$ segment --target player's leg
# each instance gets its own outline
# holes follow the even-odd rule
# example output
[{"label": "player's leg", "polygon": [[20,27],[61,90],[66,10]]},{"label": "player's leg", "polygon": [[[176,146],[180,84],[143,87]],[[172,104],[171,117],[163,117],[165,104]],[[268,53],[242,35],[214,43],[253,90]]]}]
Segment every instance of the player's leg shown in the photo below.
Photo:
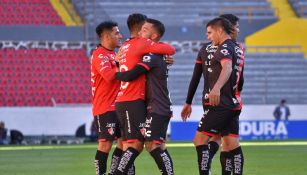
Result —
[{"label": "player's leg", "polygon": [[212,158],[210,155],[208,144],[210,137],[217,136],[219,131],[219,121],[216,121],[217,116],[216,118],[217,113],[215,109],[213,108],[208,108],[204,111],[204,115],[201,120],[199,124],[193,141],[196,148],[198,159],[199,174],[202,175],[208,175],[210,172],[211,162]]},{"label": "player's leg", "polygon": [[155,161],[162,175],[172,175],[174,174],[172,158],[167,150],[165,145],[167,128],[170,120],[170,116],[162,116],[155,114],[152,113],[147,115],[145,126],[146,130],[145,135],[145,146],[147,151],[148,151]]},{"label": "player's leg", "polygon": [[[144,130],[145,117],[146,113],[145,102],[142,100],[135,100],[137,101],[124,102],[120,103],[122,104],[121,109],[125,109],[118,113],[119,117],[125,120],[125,125],[123,127],[124,133],[123,142],[125,151],[123,153],[118,166],[114,174],[119,175],[124,174],[128,174],[130,167],[134,165],[133,164],[136,158],[140,153],[143,149],[144,143]],[[118,111],[118,104],[117,106],[116,105]]]},{"label": "player's leg", "polygon": [[226,144],[223,143],[223,138],[222,140],[220,156],[220,162],[222,171],[222,175],[231,175],[232,173],[232,165],[231,156],[229,152],[229,150]]},{"label": "player's leg", "polygon": [[[231,120],[227,122],[229,123],[225,129],[222,133],[222,148],[225,153],[226,151],[226,158],[230,159],[230,160],[223,162],[224,166],[223,170],[227,171],[230,163],[231,163],[232,170],[232,174],[235,175],[239,175],[243,174],[244,157],[239,141],[239,134],[238,136],[239,130],[239,117],[240,111],[232,111]],[[227,174],[226,171],[225,174]]]},{"label": "player's leg", "polygon": [[106,173],[106,171],[108,155],[112,146],[113,140],[116,138],[115,133],[115,124],[114,122],[115,112],[106,112],[105,114],[99,115],[95,117],[96,127],[97,125],[98,141],[98,146],[97,151],[95,157],[95,161],[96,175],[102,175]]},{"label": "player's leg", "polygon": [[119,163],[121,157],[123,153],[123,145],[121,136],[120,123],[118,117],[117,118],[115,130],[116,136],[117,137],[117,141],[116,148],[114,150],[112,155],[110,169],[109,174],[112,175],[115,171]]},{"label": "player's leg", "polygon": [[221,137],[220,135],[216,135],[216,136],[211,137],[208,143],[209,151],[211,157],[213,158],[218,150],[221,143]]}]

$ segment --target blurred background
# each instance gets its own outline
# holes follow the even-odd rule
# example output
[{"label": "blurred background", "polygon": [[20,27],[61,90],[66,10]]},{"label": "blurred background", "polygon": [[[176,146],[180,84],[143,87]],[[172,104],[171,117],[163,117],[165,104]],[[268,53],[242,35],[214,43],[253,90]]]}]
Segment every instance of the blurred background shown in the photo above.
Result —
[{"label": "blurred background", "polygon": [[[95,27],[104,20],[113,20],[119,23],[120,30],[127,39],[129,35],[126,20],[130,13],[144,13],[149,17],[161,20],[166,25],[166,34],[162,39],[176,47],[175,64],[170,68],[169,77],[169,87],[173,103],[174,115],[168,131],[170,139],[176,141],[188,141],[192,139],[198,122],[202,116],[201,93],[203,86],[202,80],[193,101],[193,112],[190,120],[185,123],[181,122],[180,112],[184,103],[198,50],[206,40],[205,25],[208,21],[222,14],[231,13],[240,17],[240,32],[238,41],[244,44],[246,50],[245,57],[245,85],[242,93],[244,106],[240,119],[240,132],[242,140],[300,139],[307,139],[307,23],[307,0],[154,0],[0,0],[0,113],[2,144],[43,144],[82,143],[90,139],[94,140],[96,134],[92,132],[91,94],[89,53],[98,42],[95,32]],[[284,98],[290,111],[290,116],[274,117],[273,113]],[[186,128],[183,133],[182,127]]]}]

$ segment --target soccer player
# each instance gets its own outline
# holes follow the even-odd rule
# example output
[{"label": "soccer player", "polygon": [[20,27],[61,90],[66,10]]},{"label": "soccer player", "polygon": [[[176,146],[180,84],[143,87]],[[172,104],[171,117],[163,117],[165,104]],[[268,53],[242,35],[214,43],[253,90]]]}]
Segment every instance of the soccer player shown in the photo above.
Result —
[{"label": "soccer player", "polygon": [[[96,32],[100,40],[100,43],[93,52],[91,59],[91,71],[92,93],[92,103],[93,105],[92,110],[95,121],[97,127],[98,139],[98,147],[95,158],[96,175],[105,175],[106,171],[108,155],[112,146],[113,141],[117,139],[117,146],[113,153],[112,160],[117,153],[117,152],[122,150],[122,143],[120,138],[120,134],[119,123],[116,115],[115,108],[115,100],[120,88],[120,82],[115,79],[116,67],[115,58],[115,54],[114,49],[120,46],[121,42],[122,36],[119,31],[117,23],[110,21],[106,21],[99,24],[96,28]],[[112,161],[111,168],[114,164],[113,159]]]},{"label": "soccer player", "polygon": [[[200,60],[196,60],[196,61],[192,78],[190,84],[187,97],[186,99],[186,103],[182,111],[182,116],[184,117],[185,116],[189,117],[192,111],[191,104],[198,85],[203,71],[203,67],[202,64],[205,64],[205,61],[202,61],[207,59],[206,55],[214,54],[217,49],[217,46],[213,46],[211,42],[205,44],[204,45],[200,50],[198,54],[198,59]],[[222,148],[220,156],[220,160],[222,167],[223,174],[227,174],[226,172],[231,175],[231,160],[228,158],[229,156],[226,145],[225,144]],[[231,34],[231,38],[236,42],[239,31],[239,18],[236,16],[232,14],[224,14],[220,16],[220,17],[224,18],[230,21],[230,22],[235,28],[234,33]],[[219,147],[220,143],[221,136],[217,135],[210,138],[210,140],[208,144],[210,156],[213,158]],[[239,94],[242,90],[244,81],[243,74],[244,67],[242,67],[242,76],[240,76],[239,87],[238,86]],[[241,44],[237,43],[241,47],[242,55],[241,59],[244,61],[243,51],[243,47]],[[203,94],[204,98],[205,94]]]},{"label": "soccer player", "polygon": [[[144,142],[146,109],[145,102],[145,75],[142,75],[130,82],[121,82],[121,87],[116,100],[116,111],[118,115],[120,121],[120,125],[122,137],[124,142],[124,149],[125,151],[122,156],[119,164],[114,174],[127,174],[128,166],[129,168],[135,159],[143,149]],[[121,51],[125,50],[123,56],[120,60],[120,72],[124,72],[132,69],[135,65],[141,61],[142,56],[148,53],[153,53],[167,55],[172,55],[175,53],[175,49],[171,46],[167,44],[163,43],[156,43],[148,39],[137,37],[133,37],[126,41],[121,48]],[[145,19],[143,23],[136,22],[141,18],[142,18],[142,14],[133,14],[128,17],[127,23],[130,31],[135,34],[137,35],[145,21]]]},{"label": "soccer player", "polygon": [[[132,81],[142,74],[146,74],[146,98],[147,114],[145,126],[145,145],[147,150],[151,155],[154,159],[158,167],[163,175],[173,175],[174,173],[172,160],[165,146],[167,128],[171,117],[172,116],[171,103],[167,86],[168,68],[167,64],[163,56],[164,55],[148,54],[142,57],[142,61],[129,71],[118,73],[116,73],[116,78],[120,80],[125,82]],[[153,19],[148,18],[142,28],[140,32],[141,37],[150,39],[158,43],[165,31],[165,27],[160,21]]]},{"label": "soccer player", "polygon": [[[233,170],[233,174],[239,174],[243,172],[243,154],[237,137],[238,135],[238,118],[242,105],[239,93],[240,86],[238,86],[241,75],[243,63],[241,59],[242,49],[231,39],[231,35],[235,33],[229,21],[224,18],[217,18],[207,23],[207,29],[208,39],[213,42],[205,45],[200,52],[196,61],[200,65],[196,65],[194,71],[192,81],[195,75],[203,73],[205,81],[205,85],[203,93],[204,109],[204,116],[201,120],[194,139],[194,143],[198,154],[199,170],[200,174],[209,174],[212,155],[209,151],[208,144],[208,139],[212,136],[216,136],[221,133],[223,145],[227,145],[232,162]],[[188,105],[191,103],[195,90],[193,94],[188,94],[187,103],[184,107],[182,113],[183,120],[187,119],[191,113],[191,109]],[[191,81],[191,84],[197,84],[190,86],[190,88],[197,87],[200,78],[196,78],[195,82]],[[193,90],[189,90],[189,92],[193,92]],[[236,163],[232,161],[236,159]]]}]

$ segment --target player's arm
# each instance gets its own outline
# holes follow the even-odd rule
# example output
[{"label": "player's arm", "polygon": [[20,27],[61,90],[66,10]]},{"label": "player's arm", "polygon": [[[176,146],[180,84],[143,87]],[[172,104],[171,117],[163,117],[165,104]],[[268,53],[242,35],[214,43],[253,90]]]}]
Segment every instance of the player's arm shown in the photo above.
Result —
[{"label": "player's arm", "polygon": [[147,69],[145,67],[138,64],[134,67],[134,68],[128,71],[122,72],[116,72],[115,76],[116,78],[117,79],[121,81],[127,82],[131,81],[135,79],[141,75],[146,73],[147,71]]},{"label": "player's arm", "polygon": [[221,49],[218,49],[216,53],[217,56],[218,54],[217,59],[218,57],[222,68],[218,79],[213,88],[210,92],[209,95],[209,101],[210,105],[215,106],[219,105],[220,101],[220,91],[221,89],[225,84],[228,80],[232,72],[232,57],[230,54],[231,51],[226,47],[221,47]]},{"label": "player's arm", "polygon": [[243,65],[242,70],[239,81],[238,86],[239,93],[240,92],[242,92],[244,83],[244,67]]},{"label": "player's arm", "polygon": [[127,82],[127,81],[131,81],[135,79],[139,76],[146,73],[151,69],[155,67],[159,66],[159,60],[163,58],[157,55],[147,54],[148,55],[144,55],[141,62],[137,64],[134,68],[128,71],[122,72],[117,72],[116,75],[116,79]]},{"label": "player's arm", "polygon": [[196,60],[193,73],[192,78],[190,82],[186,99],[186,102],[181,112],[181,116],[183,121],[186,121],[190,116],[192,112],[192,108],[191,107],[192,101],[198,86],[200,79],[202,75],[202,62],[199,54],[198,58]]},{"label": "player's arm", "polygon": [[[240,92],[242,92],[244,83],[244,66],[243,64],[242,70],[239,81],[238,86],[239,93]],[[245,51],[243,44],[240,43],[239,46],[241,48],[243,57],[244,59],[244,55]]]},{"label": "player's arm", "polygon": [[162,42],[156,43],[149,39],[141,38],[137,48],[137,52],[138,51],[142,53],[141,55],[143,55],[147,53],[159,54],[164,55],[174,55],[175,53],[175,48],[172,46],[168,44]]},{"label": "player's arm", "polygon": [[107,57],[98,58],[100,57],[96,55],[95,54],[92,60],[92,64],[94,67],[105,80],[110,81],[114,80],[115,79],[116,67],[111,65],[111,64],[107,58]]}]

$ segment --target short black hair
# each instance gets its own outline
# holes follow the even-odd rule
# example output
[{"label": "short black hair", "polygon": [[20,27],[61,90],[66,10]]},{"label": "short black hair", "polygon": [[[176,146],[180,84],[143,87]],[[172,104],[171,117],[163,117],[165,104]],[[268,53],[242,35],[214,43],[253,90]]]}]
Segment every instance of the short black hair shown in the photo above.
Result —
[{"label": "short black hair", "polygon": [[130,32],[135,29],[136,29],[140,30],[145,21],[146,21],[147,17],[146,15],[138,13],[133,13],[135,14],[130,14],[128,17],[127,21],[127,25],[129,29]]},{"label": "short black hair", "polygon": [[164,35],[165,31],[165,27],[163,23],[160,21],[155,19],[149,18],[147,18],[146,21],[147,22],[151,24],[153,24],[153,26],[160,36],[160,38]]},{"label": "short black hair", "polygon": [[228,20],[224,18],[219,17],[215,18],[208,22],[206,26],[207,27],[211,26],[212,27],[221,27],[226,33],[230,35],[230,34],[234,33],[234,28],[232,24],[231,24],[229,20]]},{"label": "short black hair", "polygon": [[222,14],[224,15],[220,15],[219,17],[224,18],[228,20],[229,20],[232,25],[236,25],[237,23],[237,21],[238,23],[240,19],[238,19],[240,18],[232,14]]},{"label": "short black hair", "polygon": [[112,21],[105,21],[101,23],[96,27],[96,33],[98,36],[100,38],[103,32],[108,31],[112,31],[113,27],[117,27],[118,25],[116,22]]},{"label": "short black hair", "polygon": [[280,102],[281,104],[285,104],[286,103],[286,99],[282,99]]}]

